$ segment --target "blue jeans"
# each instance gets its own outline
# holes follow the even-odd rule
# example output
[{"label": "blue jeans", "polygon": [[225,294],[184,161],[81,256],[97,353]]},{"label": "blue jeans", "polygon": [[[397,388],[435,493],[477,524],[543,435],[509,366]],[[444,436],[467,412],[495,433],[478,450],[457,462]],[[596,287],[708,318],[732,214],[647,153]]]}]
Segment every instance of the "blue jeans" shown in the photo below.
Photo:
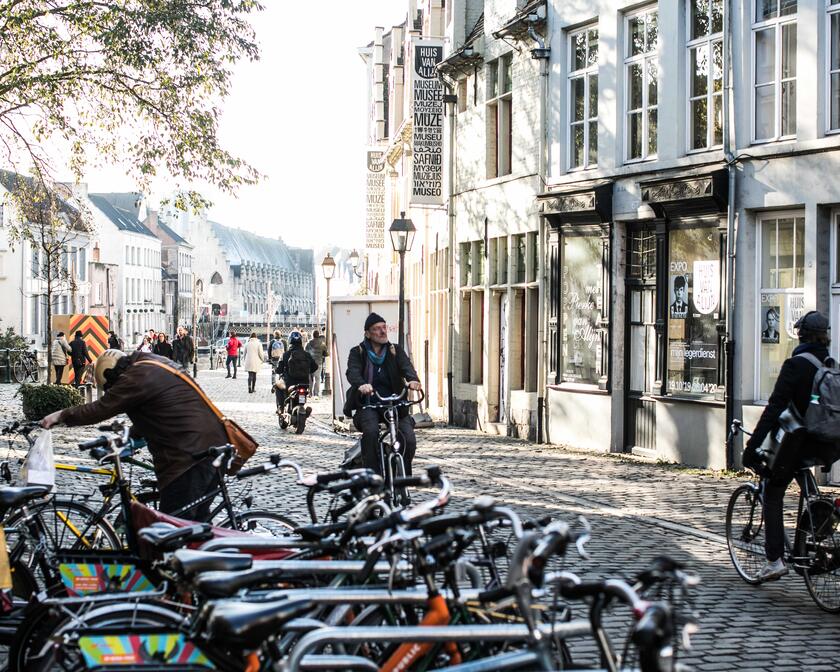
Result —
[{"label": "blue jeans", "polygon": [[231,375],[230,368],[233,362],[233,377],[237,377],[236,376],[238,365],[238,356],[234,355],[228,355],[226,362],[227,373],[229,377]]}]

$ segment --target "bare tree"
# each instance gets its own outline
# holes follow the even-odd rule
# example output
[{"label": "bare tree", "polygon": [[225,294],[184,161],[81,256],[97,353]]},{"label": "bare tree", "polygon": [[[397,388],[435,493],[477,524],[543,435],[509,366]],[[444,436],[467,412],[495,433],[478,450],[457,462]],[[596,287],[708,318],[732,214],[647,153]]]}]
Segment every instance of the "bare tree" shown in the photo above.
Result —
[{"label": "bare tree", "polygon": [[91,231],[90,214],[81,204],[71,204],[71,194],[64,185],[50,182],[37,166],[30,177],[7,171],[0,171],[0,180],[8,190],[7,201],[12,211],[7,230],[10,246],[20,245],[24,249],[29,248],[32,254],[31,277],[40,282],[41,290],[28,294],[43,300],[46,310],[46,318],[41,331],[47,347],[47,383],[50,383],[52,352],[51,321],[54,298],[65,292],[75,293],[77,289],[76,269],[68,261],[68,255],[71,247],[84,247]]}]

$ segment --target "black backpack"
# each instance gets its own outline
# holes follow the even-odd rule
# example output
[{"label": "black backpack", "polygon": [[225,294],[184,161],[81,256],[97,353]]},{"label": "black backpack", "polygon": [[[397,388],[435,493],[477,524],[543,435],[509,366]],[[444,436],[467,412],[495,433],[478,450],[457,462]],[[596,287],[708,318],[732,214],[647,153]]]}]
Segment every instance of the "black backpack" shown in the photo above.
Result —
[{"label": "black backpack", "polygon": [[310,373],[310,368],[309,357],[305,351],[301,348],[295,348],[289,352],[289,358],[287,362],[287,374],[291,379],[300,380],[308,380]]}]

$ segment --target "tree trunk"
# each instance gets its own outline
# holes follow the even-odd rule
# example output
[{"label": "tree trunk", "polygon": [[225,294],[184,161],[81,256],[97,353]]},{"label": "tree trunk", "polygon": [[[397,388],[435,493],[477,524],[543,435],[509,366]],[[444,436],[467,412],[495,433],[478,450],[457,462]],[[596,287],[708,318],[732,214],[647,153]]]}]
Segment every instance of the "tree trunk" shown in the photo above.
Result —
[{"label": "tree trunk", "polygon": [[49,272],[48,270],[47,277],[47,289],[46,312],[46,334],[47,354],[46,363],[47,365],[46,384],[50,384],[53,373],[52,360],[51,318],[52,314],[51,305],[52,307],[52,285]]}]

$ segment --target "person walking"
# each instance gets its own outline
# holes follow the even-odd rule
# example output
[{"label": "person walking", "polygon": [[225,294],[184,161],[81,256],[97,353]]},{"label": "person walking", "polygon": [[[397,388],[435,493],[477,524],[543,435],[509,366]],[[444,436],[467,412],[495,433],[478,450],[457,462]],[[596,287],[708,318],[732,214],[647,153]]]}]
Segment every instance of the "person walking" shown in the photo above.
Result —
[{"label": "person walking", "polygon": [[153,345],[149,336],[144,336],[142,341],[140,345],[137,349],[142,352],[151,353],[153,352]]},{"label": "person walking", "polygon": [[108,345],[109,349],[117,349],[122,350],[121,343],[119,338],[114,331],[108,331]]},{"label": "person walking", "polygon": [[73,386],[77,387],[80,385],[86,364],[92,363],[88,348],[81,331],[76,331],[74,340],[70,345],[71,351],[70,355],[74,374]]},{"label": "person walking", "polygon": [[[362,432],[362,455],[364,466],[380,473],[379,444],[379,425],[384,412],[371,408],[364,408],[366,402],[377,401],[372,398],[375,390],[382,397],[400,393],[406,386],[411,390],[422,390],[419,378],[407,354],[401,346],[389,343],[385,319],[375,313],[371,313],[364,323],[364,340],[349,351],[346,376],[350,385],[344,409],[345,416],[352,416],[355,427]],[[414,431],[414,421],[405,406],[399,409],[399,430],[404,438],[404,461],[407,475],[411,475],[413,458],[416,450],[416,437]]]},{"label": "person walking", "polygon": [[173,360],[189,371],[190,365],[194,359],[195,352],[193,339],[187,332],[183,326],[179,326],[177,330],[177,335],[173,343]]},{"label": "person walking", "polygon": [[273,336],[269,343],[268,352],[272,371],[271,380],[272,391],[273,391],[276,383],[276,369],[285,353],[286,348],[282,338],[281,331],[278,329],[274,331]]},{"label": "person walking", "polygon": [[[225,445],[229,441],[224,425],[194,386],[183,379],[171,361],[154,354],[137,351],[128,356],[117,350],[106,350],[97,360],[94,372],[94,380],[105,392],[94,402],[61,410],[43,417],[41,427],[49,428],[62,423],[70,426],[95,425],[122,413],[126,414],[132,423],[131,436],[145,438],[153,461],[160,495],[159,510],[170,515],[206,494],[215,486],[218,476],[209,457],[197,463],[193,456],[211,447]],[[178,515],[191,520],[206,521],[209,516],[211,501]]]},{"label": "person walking", "polygon": [[265,356],[262,344],[258,338],[256,332],[252,332],[245,347],[245,368],[248,374],[248,393],[254,393],[256,384],[256,376],[262,364],[265,360]]},{"label": "person walking", "polygon": [[173,347],[169,342],[166,334],[162,332],[158,332],[157,337],[157,341],[152,348],[154,353],[171,360],[173,359]]},{"label": "person walking", "polygon": [[231,378],[231,364],[233,364],[233,373],[232,378],[236,379],[238,365],[239,351],[242,346],[242,344],[236,336],[234,331],[230,330],[229,337],[226,347],[227,355],[226,365],[227,373],[226,378]]},{"label": "person walking", "polygon": [[320,370],[323,366],[328,353],[327,345],[324,337],[320,335],[319,329],[313,330],[313,338],[306,344],[306,351],[310,354],[317,365],[318,369],[310,375],[310,391],[314,399],[320,396],[320,383],[321,381]]},{"label": "person walking", "polygon": [[54,368],[54,384],[61,385],[64,370],[67,364],[68,355],[71,353],[71,348],[65,336],[64,332],[59,331],[52,345],[51,363]]}]

